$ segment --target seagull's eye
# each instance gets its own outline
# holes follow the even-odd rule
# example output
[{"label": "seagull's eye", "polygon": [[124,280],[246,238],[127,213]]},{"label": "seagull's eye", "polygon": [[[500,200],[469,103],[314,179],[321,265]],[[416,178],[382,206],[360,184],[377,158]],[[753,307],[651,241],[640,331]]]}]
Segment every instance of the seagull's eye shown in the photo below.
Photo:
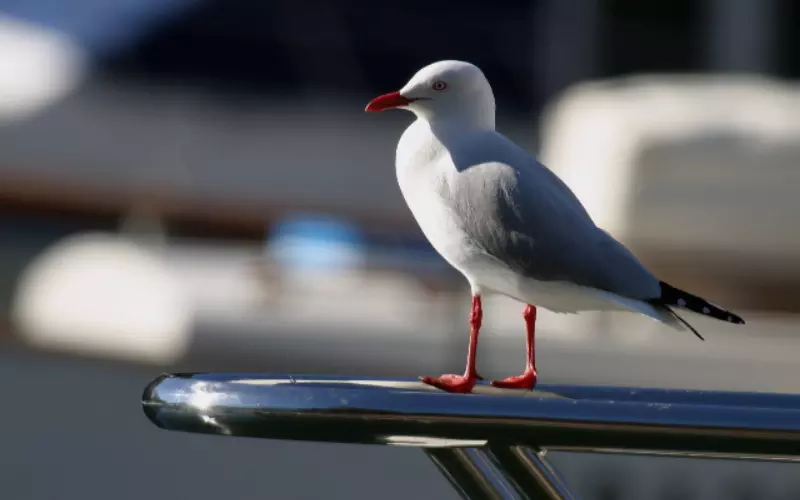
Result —
[{"label": "seagull's eye", "polygon": [[432,85],[432,89],[436,91],[443,91],[447,89],[447,85],[445,82],[441,81],[435,81]]}]

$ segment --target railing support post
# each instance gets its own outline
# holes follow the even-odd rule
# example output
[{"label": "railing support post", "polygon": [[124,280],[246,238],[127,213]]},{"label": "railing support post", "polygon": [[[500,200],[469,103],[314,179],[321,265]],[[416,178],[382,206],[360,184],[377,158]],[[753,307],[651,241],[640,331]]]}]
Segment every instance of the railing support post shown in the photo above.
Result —
[{"label": "railing support post", "polygon": [[458,492],[464,500],[504,500],[513,498],[511,488],[504,476],[495,469],[482,450],[474,448],[428,448],[424,451],[441,472]]},{"label": "railing support post", "polygon": [[558,472],[545,458],[544,452],[518,445],[509,446],[489,444],[488,449],[488,454],[499,469],[514,483],[518,490],[527,492],[526,499],[535,500],[576,500],[570,491],[562,477]]}]

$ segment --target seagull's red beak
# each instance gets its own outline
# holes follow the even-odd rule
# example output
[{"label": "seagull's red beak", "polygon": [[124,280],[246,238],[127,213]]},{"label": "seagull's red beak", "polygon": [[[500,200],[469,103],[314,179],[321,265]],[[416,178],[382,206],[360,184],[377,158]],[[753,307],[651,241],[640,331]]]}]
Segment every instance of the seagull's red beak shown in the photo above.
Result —
[{"label": "seagull's red beak", "polygon": [[365,109],[366,112],[376,112],[407,105],[411,103],[415,99],[410,99],[400,94],[400,92],[396,91],[376,97],[376,98],[369,102]]}]

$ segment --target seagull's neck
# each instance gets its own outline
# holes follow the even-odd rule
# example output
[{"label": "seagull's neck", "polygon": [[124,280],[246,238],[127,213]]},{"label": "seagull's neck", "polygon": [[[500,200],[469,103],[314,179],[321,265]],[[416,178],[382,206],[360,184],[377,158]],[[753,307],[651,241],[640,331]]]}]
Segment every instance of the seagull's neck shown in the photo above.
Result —
[{"label": "seagull's neck", "polygon": [[477,116],[475,114],[463,113],[450,114],[445,117],[425,118],[420,117],[419,121],[423,122],[424,127],[436,142],[441,144],[446,148],[454,147],[471,137],[476,133],[491,131],[495,131],[494,114],[489,115]]},{"label": "seagull's neck", "polygon": [[[474,138],[476,133],[489,132],[495,132],[495,109],[493,100],[480,101],[474,100],[471,106],[467,106],[462,109],[440,109],[435,112],[423,108],[411,109],[417,116],[417,120],[406,129],[398,145],[398,165],[425,163],[440,154],[442,150],[457,150]],[[479,101],[481,105],[475,106]]]},{"label": "seagull's neck", "polygon": [[495,125],[494,116],[476,116],[472,114],[464,113],[459,113],[441,117],[435,117],[426,119],[433,133],[444,133],[448,134],[481,131],[491,131],[495,130]]},{"label": "seagull's neck", "polygon": [[439,115],[419,116],[429,123],[432,131],[468,131],[495,130],[495,113],[493,107],[490,110],[483,107],[457,110],[449,110],[448,113]]},{"label": "seagull's neck", "polygon": [[432,131],[462,132],[473,131],[495,131],[495,103],[491,95],[487,96],[477,95],[462,106],[451,105],[445,108],[433,109],[422,107],[412,109],[418,118],[428,123]]}]

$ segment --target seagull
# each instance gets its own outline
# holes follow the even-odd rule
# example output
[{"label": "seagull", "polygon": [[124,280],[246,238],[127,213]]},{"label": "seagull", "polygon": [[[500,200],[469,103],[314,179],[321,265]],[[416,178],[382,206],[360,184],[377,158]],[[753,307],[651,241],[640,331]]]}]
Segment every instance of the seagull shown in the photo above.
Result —
[{"label": "seagull", "polygon": [[378,96],[367,104],[366,113],[400,108],[416,114],[416,119],[401,135],[395,154],[396,177],[404,200],[431,246],[469,282],[472,298],[467,362],[464,374],[446,374],[439,377],[419,377],[422,382],[451,393],[470,393],[480,378],[476,369],[476,356],[483,312],[481,298],[489,294],[501,294],[525,304],[523,315],[526,327],[526,366],[522,374],[490,382],[494,387],[533,390],[537,381],[534,338],[538,306],[557,313],[577,313],[582,311],[619,310],[641,314],[682,331],[687,328],[702,340],[698,331],[673,310],[682,309],[731,323],[744,324],[742,317],[658,279],[622,244],[595,224],[577,197],[558,176],[523,149],[495,130],[495,98],[489,82],[479,67],[464,61],[442,60],[420,69],[400,90]]}]

